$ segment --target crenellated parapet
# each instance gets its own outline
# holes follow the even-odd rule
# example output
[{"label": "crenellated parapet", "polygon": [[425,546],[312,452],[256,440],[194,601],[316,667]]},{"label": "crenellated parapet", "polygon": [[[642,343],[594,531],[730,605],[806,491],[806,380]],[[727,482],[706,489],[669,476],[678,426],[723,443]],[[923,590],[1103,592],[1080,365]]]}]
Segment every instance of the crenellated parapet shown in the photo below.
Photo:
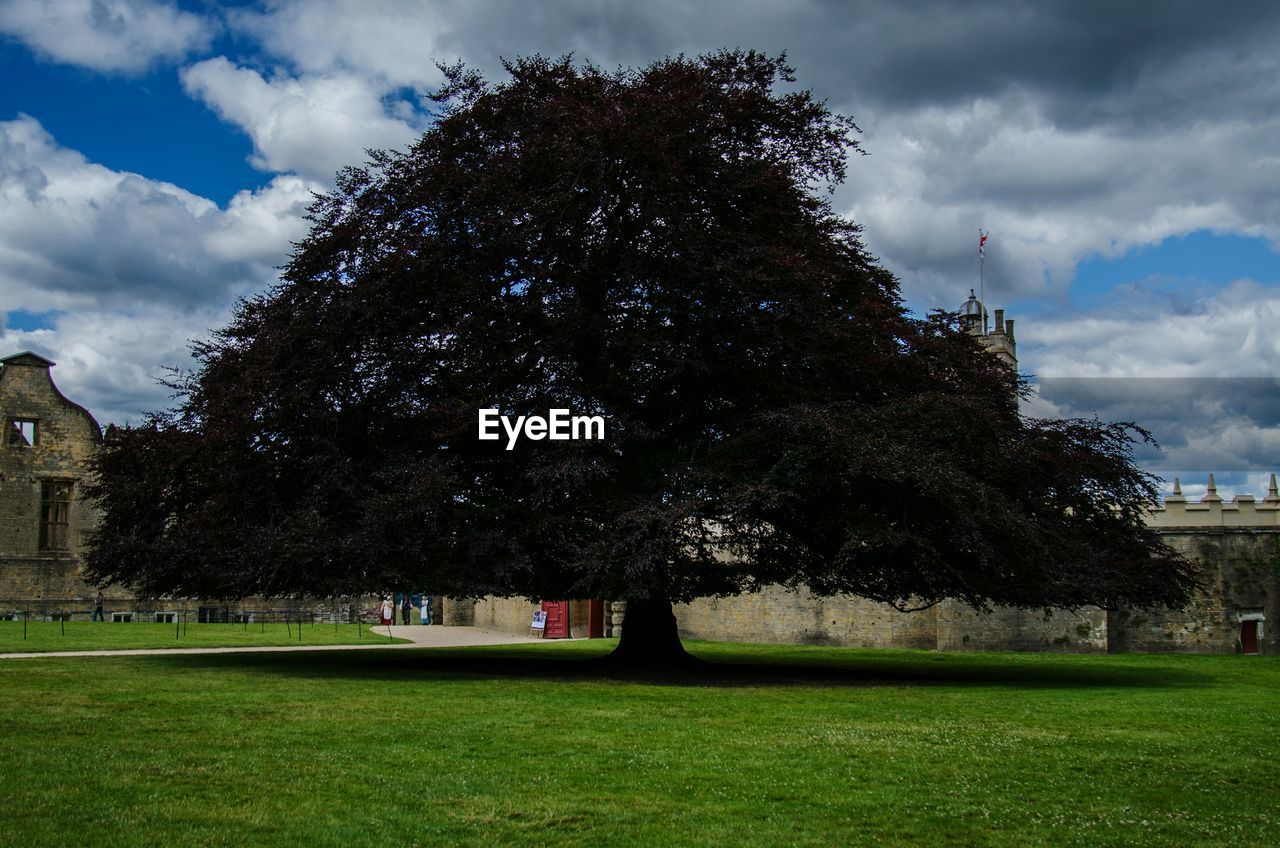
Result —
[{"label": "crenellated parapet", "polygon": [[1162,505],[1153,509],[1148,518],[1148,525],[1158,529],[1212,527],[1235,528],[1280,528],[1280,491],[1277,487],[1277,477],[1274,473],[1270,475],[1268,494],[1260,502],[1252,495],[1238,495],[1226,502],[1218,493],[1213,474],[1209,475],[1205,495],[1198,501],[1190,501],[1182,494],[1180,480],[1175,479],[1173,493],[1165,498]]}]

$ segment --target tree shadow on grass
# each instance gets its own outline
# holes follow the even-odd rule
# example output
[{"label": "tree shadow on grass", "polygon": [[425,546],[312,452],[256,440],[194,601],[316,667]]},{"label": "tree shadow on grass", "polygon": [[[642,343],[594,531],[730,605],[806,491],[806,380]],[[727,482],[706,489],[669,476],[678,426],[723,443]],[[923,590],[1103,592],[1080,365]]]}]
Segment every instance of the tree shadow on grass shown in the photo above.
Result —
[{"label": "tree shadow on grass", "polygon": [[748,648],[738,655],[718,649],[710,660],[698,659],[677,667],[636,668],[619,665],[607,657],[576,652],[552,652],[513,647],[406,649],[379,651],[333,651],[155,656],[146,659],[180,667],[219,668],[271,675],[358,680],[409,680],[463,678],[629,683],[697,687],[936,685],[945,686],[993,686],[1061,688],[1098,687],[1142,688],[1199,686],[1213,683],[1215,676],[1158,662],[1125,662],[1120,658],[1078,658],[1064,663],[1060,656],[1012,654],[1007,657],[886,651],[882,657],[862,650],[845,656],[834,650],[809,658],[788,657],[759,661]]}]

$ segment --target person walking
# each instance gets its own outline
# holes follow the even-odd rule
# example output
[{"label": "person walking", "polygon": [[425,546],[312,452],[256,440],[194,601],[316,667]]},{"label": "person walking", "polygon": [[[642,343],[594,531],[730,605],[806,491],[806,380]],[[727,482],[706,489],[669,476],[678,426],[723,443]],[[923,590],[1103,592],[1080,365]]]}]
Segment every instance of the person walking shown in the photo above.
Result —
[{"label": "person walking", "polygon": [[381,604],[380,615],[380,624],[385,625],[390,625],[394,623],[394,605],[392,599],[387,596],[383,596]]},{"label": "person walking", "polygon": [[401,607],[401,616],[402,624],[406,626],[410,625],[411,607],[411,600],[409,594],[405,593],[402,600]]},{"label": "person walking", "polygon": [[428,595],[423,594],[421,599],[420,610],[420,619],[422,625],[431,625],[431,615],[432,597]]},{"label": "person walking", "polygon": [[102,591],[98,590],[95,600],[95,607],[92,619],[93,622],[100,621],[105,621],[104,607],[105,599]]}]

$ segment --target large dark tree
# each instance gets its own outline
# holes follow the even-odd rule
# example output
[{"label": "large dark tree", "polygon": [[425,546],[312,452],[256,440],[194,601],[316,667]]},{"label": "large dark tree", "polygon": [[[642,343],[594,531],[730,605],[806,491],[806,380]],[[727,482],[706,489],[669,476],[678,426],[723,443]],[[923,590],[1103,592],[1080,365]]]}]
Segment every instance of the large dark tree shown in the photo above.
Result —
[{"label": "large dark tree", "polygon": [[[866,253],[853,223],[832,213],[826,189],[841,181],[857,127],[799,91],[783,60],[738,51],[614,72],[537,58],[513,62],[500,85],[451,68],[439,118],[408,153],[376,153],[368,167],[348,169],[312,210],[313,227],[272,291],[241,304],[233,323],[197,349],[199,369],[180,382],[179,406],[139,427],[113,430],[100,461],[102,522],[90,558],[94,575],[152,591],[224,596],[346,593],[413,584],[445,594],[616,598],[629,602],[622,656],[679,653],[670,603],[781,584],[916,607],[953,597],[977,606],[1153,605],[1182,603],[1192,586],[1189,568],[1144,527],[1142,515],[1155,490],[1130,459],[1135,428],[1096,422],[1027,420],[1018,414],[1018,380],[944,314],[917,321],[903,311],[895,278]],[[479,442],[476,411],[492,406],[511,416],[563,408],[607,419],[603,441]]]}]

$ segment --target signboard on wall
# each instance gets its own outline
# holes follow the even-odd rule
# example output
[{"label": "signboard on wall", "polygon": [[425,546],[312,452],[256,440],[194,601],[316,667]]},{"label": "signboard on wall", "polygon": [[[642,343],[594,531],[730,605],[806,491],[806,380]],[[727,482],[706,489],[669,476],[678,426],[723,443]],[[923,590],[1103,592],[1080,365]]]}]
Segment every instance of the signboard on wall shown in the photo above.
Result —
[{"label": "signboard on wall", "polygon": [[533,613],[533,615],[530,627],[535,630],[545,630],[546,622],[547,615],[546,611],[538,610]]}]

